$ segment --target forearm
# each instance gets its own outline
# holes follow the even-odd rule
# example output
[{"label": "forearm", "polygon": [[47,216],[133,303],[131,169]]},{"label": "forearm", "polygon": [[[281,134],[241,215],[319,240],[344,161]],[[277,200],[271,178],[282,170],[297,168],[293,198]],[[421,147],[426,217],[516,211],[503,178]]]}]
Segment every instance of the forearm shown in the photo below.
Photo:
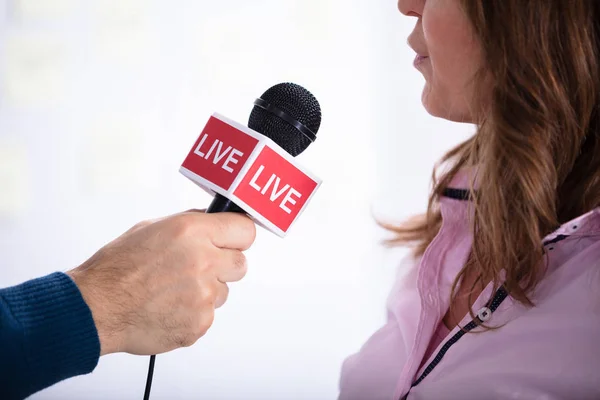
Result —
[{"label": "forearm", "polygon": [[100,344],[92,316],[77,287],[66,274],[56,273],[17,286],[0,290],[0,399],[21,399],[67,378],[92,372],[97,364],[100,353]]}]

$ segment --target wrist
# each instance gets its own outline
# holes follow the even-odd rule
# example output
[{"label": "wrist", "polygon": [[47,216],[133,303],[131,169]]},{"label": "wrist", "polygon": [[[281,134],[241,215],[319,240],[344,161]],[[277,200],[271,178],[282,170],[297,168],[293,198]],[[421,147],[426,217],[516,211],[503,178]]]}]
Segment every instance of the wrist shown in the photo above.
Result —
[{"label": "wrist", "polygon": [[105,303],[106,292],[101,300],[94,296],[94,285],[87,275],[86,271],[77,268],[66,273],[73,281],[78,288],[84,300],[91,312],[94,323],[98,334],[100,345],[100,356],[120,352],[121,340],[118,334],[120,330],[114,318]]}]

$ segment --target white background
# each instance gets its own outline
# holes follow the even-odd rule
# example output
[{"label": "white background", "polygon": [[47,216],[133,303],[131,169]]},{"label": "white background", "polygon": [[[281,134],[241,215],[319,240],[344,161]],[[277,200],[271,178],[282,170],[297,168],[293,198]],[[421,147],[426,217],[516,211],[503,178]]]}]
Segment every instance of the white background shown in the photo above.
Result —
[{"label": "white background", "polygon": [[[393,0],[229,0],[213,1],[197,0],[0,0],[0,288],[79,265],[105,244],[140,220],[206,206],[211,199],[177,171],[208,117],[215,111],[245,124],[254,99],[275,83],[290,81],[308,88],[319,100],[324,115],[317,141],[298,160],[325,180],[323,185],[286,240],[260,230],[255,246],[248,252],[249,273],[242,282],[232,285],[228,303],[218,311],[212,330],[194,346],[157,357],[152,399],[335,399],[342,360],[357,349],[384,320],[384,304],[404,250],[386,251],[379,243],[387,234],[376,226],[374,216],[394,222],[425,210],[432,168],[443,153],[472,133],[473,128],[428,117],[419,102],[424,79],[412,66],[413,54],[405,42],[416,21],[400,15]],[[142,399],[148,358],[121,354],[103,357],[94,373],[66,381],[31,397],[35,399]]]}]

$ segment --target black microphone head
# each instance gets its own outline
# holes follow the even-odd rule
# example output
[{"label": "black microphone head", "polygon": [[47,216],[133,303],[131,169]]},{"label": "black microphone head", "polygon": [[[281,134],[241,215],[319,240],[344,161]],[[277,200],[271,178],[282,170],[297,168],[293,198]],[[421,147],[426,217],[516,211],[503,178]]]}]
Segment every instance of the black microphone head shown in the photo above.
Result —
[{"label": "black microphone head", "polygon": [[248,127],[268,137],[294,157],[303,152],[314,140],[321,123],[321,111],[319,103],[313,95],[303,87],[293,83],[281,83],[270,88],[258,99],[250,115]]}]

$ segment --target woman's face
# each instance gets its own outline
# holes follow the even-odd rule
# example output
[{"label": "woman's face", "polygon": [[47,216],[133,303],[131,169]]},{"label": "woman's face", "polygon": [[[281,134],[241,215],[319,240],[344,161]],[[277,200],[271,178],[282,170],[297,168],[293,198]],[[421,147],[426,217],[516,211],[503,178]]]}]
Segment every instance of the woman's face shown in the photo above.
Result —
[{"label": "woman's face", "polygon": [[417,23],[408,40],[409,45],[417,54],[413,65],[423,74],[426,81],[422,96],[423,105],[429,113],[437,117],[459,122],[474,122],[473,108],[475,90],[474,79],[481,66],[482,53],[480,45],[474,33],[470,22],[461,7],[461,0],[398,0],[398,8],[404,15],[418,17]]}]

